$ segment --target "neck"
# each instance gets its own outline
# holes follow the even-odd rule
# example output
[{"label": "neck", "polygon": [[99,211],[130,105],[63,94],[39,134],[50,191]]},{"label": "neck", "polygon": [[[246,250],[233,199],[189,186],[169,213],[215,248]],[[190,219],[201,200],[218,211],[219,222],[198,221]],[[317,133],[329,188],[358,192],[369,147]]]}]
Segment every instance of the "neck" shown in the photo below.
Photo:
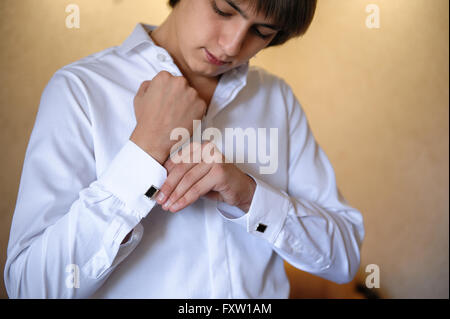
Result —
[{"label": "neck", "polygon": [[216,77],[209,77],[196,74],[190,69],[180,52],[177,32],[176,31],[176,9],[173,9],[171,13],[161,25],[152,31],[150,36],[156,45],[165,49],[171,56],[179,69],[188,82],[190,86],[196,89],[200,97],[209,105],[220,78],[220,75]]},{"label": "neck", "polygon": [[189,67],[183,57],[180,50],[178,36],[176,29],[177,17],[176,19],[177,10],[174,8],[165,21],[158,27],[151,32],[151,37],[155,44],[165,49],[171,56],[183,75],[187,80],[191,86],[195,87],[205,85],[213,85],[218,83],[220,76],[214,77],[208,77],[195,74]]}]

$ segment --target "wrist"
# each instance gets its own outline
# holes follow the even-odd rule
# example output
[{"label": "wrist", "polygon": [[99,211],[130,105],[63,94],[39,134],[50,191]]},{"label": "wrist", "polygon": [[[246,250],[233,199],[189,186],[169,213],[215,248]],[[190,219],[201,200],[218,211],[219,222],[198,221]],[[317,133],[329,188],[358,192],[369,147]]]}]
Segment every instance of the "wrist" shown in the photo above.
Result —
[{"label": "wrist", "polygon": [[240,209],[246,213],[249,211],[253,198],[256,188],[256,183],[249,175],[245,174],[248,181],[248,187],[246,192],[245,192],[247,195],[246,200],[241,203],[238,207]]},{"label": "wrist", "polygon": [[130,137],[130,140],[138,146],[148,154],[162,165],[163,165],[167,158],[169,154],[159,148],[153,146],[148,143],[144,142],[149,139],[147,138],[145,139],[140,137],[139,135],[134,132],[133,133]]}]

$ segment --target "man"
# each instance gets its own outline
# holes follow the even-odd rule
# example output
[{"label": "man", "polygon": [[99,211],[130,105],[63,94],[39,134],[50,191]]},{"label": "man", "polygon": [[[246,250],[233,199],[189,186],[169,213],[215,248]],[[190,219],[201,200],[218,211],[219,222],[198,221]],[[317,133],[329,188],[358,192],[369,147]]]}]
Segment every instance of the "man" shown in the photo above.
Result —
[{"label": "man", "polygon": [[[20,188],[10,236],[5,274],[6,287],[11,298],[286,298],[289,294],[289,284],[284,270],[283,259],[303,270],[339,283],[351,281],[358,268],[364,231],[361,214],[347,204],[338,191],[332,166],[310,131],[306,116],[289,86],[281,79],[259,68],[249,66],[249,60],[265,47],[285,43],[289,38],[304,34],[312,21],[316,5],[316,0],[239,1],[235,0],[171,0],[172,12],[160,27],[139,24],[121,46],[110,48],[64,67],[56,72],[44,91],[25,159]],[[243,144],[224,142],[216,134],[230,132],[230,128],[246,130],[246,139]],[[276,150],[275,166],[268,169],[262,166],[273,159],[265,157],[267,149]],[[191,140],[173,140],[173,132],[186,130]],[[210,136],[209,143],[194,143],[194,136]],[[246,161],[232,161],[250,150]],[[176,150],[184,142],[186,153]],[[230,146],[234,157],[226,156]],[[205,159],[212,153],[214,162]]]}]

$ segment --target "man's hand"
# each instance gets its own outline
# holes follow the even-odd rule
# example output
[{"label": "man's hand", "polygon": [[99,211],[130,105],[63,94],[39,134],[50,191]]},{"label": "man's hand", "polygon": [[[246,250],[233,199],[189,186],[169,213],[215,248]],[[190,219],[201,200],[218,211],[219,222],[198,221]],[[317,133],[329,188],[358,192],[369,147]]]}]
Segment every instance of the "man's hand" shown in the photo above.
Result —
[{"label": "man's hand", "polygon": [[200,98],[198,92],[190,86],[185,78],[180,76],[172,76],[168,71],[161,71],[150,81],[144,81],[141,85],[134,99],[134,106],[137,124],[129,140],[131,140],[159,162],[161,165],[165,162],[170,153],[170,149],[177,142],[170,139],[170,134],[175,127],[187,128],[191,136],[193,131],[193,120],[201,120],[205,113],[207,108],[205,101]]},{"label": "man's hand", "polygon": [[[233,206],[237,206],[243,211],[247,213],[250,207],[256,187],[255,181],[232,163],[225,163],[225,158],[215,146],[213,143],[204,143],[200,145],[196,143],[189,144],[190,151],[183,156],[177,153],[178,158],[175,161],[170,158],[164,163],[164,167],[168,170],[168,176],[161,188],[157,198],[157,202],[162,205],[164,210],[169,210],[174,213],[188,206],[196,201],[199,197],[204,195],[211,199],[221,201]],[[199,162],[192,162],[196,158],[200,159]],[[211,150],[215,154],[211,157]],[[191,160],[188,160],[186,156],[190,156]]]}]

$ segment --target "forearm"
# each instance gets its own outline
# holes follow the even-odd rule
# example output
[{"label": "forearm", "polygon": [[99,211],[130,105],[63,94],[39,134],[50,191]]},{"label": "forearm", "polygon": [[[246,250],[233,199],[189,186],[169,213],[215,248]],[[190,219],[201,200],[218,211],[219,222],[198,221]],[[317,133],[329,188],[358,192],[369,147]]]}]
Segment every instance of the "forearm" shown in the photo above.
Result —
[{"label": "forearm", "polygon": [[276,252],[284,259],[295,267],[332,281],[341,283],[350,281],[354,276],[358,268],[360,260],[360,248],[364,234],[364,230],[361,215],[357,210],[345,205],[337,205],[332,208],[326,208],[312,201],[305,198],[289,196],[286,192],[275,188],[259,179],[255,179],[257,184],[252,203],[246,215],[242,209],[242,215],[233,210],[232,206],[220,204],[217,207],[224,217],[241,225],[245,225],[247,231],[252,234],[271,244]]},{"label": "forearm", "polygon": [[290,198],[289,211],[284,224],[273,244],[277,253],[293,266],[300,269],[337,283],[346,283],[351,281],[357,273],[360,262],[360,250],[364,233],[361,214],[356,210],[351,208],[334,210],[329,210],[305,199],[298,199]]}]

